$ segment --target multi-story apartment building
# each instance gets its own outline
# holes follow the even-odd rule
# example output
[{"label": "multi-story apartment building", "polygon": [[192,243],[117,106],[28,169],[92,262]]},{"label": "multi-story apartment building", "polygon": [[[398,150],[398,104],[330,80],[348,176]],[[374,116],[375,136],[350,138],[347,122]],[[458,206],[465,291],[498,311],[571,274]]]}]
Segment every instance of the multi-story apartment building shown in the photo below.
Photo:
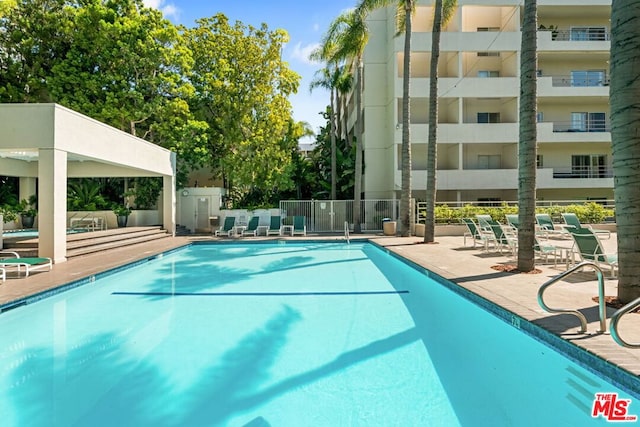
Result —
[{"label": "multi-story apartment building", "polygon": [[[458,0],[457,10],[442,32],[438,82],[439,98],[437,177],[437,201],[482,201],[517,200],[518,170],[520,46],[524,3],[519,0]],[[538,76],[537,93],[538,123],[537,128],[538,146],[537,198],[541,200],[613,199],[613,188],[609,102],[610,0],[538,0]],[[403,35],[396,36],[394,7],[375,11],[368,19],[370,38],[364,57],[364,150],[365,168],[363,188],[366,198],[398,197],[401,186],[402,91],[403,75]],[[428,123],[429,74],[433,9],[431,0],[418,1],[413,21],[411,68],[411,99],[412,185],[414,198],[420,199],[425,197]]]}]

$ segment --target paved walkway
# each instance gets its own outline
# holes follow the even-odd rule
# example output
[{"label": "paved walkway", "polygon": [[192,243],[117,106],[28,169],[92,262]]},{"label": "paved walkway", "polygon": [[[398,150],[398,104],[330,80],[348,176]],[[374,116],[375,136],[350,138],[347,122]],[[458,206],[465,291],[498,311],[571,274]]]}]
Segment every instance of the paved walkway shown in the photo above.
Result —
[{"label": "paved walkway", "polygon": [[[598,306],[591,299],[598,294],[595,274],[588,272],[575,274],[548,289],[546,301],[551,307],[574,308],[580,310],[589,321],[587,334],[579,334],[579,320],[574,316],[563,314],[551,314],[542,310],[537,302],[537,291],[542,284],[565,270],[564,262],[558,265],[548,264],[538,266],[541,274],[515,274],[502,272],[491,268],[496,265],[515,264],[515,260],[495,252],[485,252],[479,247],[463,247],[463,236],[438,236],[436,244],[422,244],[422,238],[414,237],[405,238],[370,235],[356,238],[368,238],[396,253],[521,316],[625,369],[640,376],[640,350],[627,349],[616,344],[609,334],[599,334]],[[52,272],[38,272],[27,278],[10,278],[0,286],[0,306],[79,279],[137,260],[146,258],[196,240],[218,240],[208,236],[170,238],[76,258],[64,263],[55,265]],[[628,314],[620,323],[619,332],[628,342],[640,342],[640,314]],[[606,295],[616,296],[617,281],[606,276]],[[615,251],[615,233],[610,240],[604,240],[608,250]],[[554,244],[567,247],[571,245],[569,240],[553,240]],[[314,239],[342,240],[342,237],[329,237],[307,236]],[[611,316],[615,310],[608,308],[607,317]],[[301,240],[300,236],[286,239]],[[254,238],[242,238],[247,241]]]}]

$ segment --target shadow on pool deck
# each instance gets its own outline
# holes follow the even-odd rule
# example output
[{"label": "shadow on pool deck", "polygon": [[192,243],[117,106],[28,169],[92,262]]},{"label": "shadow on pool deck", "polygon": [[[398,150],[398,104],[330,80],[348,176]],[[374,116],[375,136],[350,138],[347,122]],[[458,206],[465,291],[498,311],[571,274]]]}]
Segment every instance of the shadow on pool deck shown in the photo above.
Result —
[{"label": "shadow on pool deck", "polygon": [[[379,235],[351,235],[352,239],[366,238],[411,261],[506,309],[623,368],[636,375],[640,375],[640,350],[627,349],[616,344],[609,334],[596,334],[599,325],[597,306],[591,299],[598,294],[595,274],[585,272],[571,276],[548,289],[545,295],[547,303],[553,307],[578,309],[586,315],[589,322],[587,334],[578,334],[579,322],[576,316],[553,314],[543,311],[537,303],[537,291],[543,283],[564,271],[565,263],[538,265],[541,274],[515,274],[494,271],[490,266],[516,262],[512,259],[497,253],[484,253],[480,247],[463,249],[463,236],[443,236],[436,238],[439,244],[425,245],[420,237],[387,237]],[[188,244],[193,241],[231,241],[209,236],[190,236],[169,238],[110,251],[83,256],[54,266],[53,271],[36,273],[27,278],[10,278],[0,286],[0,306],[134,261],[151,257],[157,254]],[[628,314],[619,325],[619,332],[628,342],[640,342],[640,314]],[[305,237],[287,237],[286,240],[302,240],[345,241],[342,236],[309,236]],[[605,281],[606,295],[616,295],[617,281],[607,276]],[[267,238],[244,238],[235,240],[245,242],[262,241]],[[605,244],[610,246],[616,243],[614,234]],[[607,309],[607,317],[611,316],[613,309]]]}]

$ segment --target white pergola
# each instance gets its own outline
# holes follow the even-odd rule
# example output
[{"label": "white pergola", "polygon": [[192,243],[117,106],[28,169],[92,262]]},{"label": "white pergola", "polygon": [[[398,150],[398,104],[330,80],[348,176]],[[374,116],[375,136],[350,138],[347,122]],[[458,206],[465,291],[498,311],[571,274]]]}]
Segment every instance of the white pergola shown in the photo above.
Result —
[{"label": "white pergola", "polygon": [[[67,177],[118,177],[163,176],[162,216],[163,228],[175,235],[175,193],[176,157],[175,153],[116,129],[71,110],[56,104],[0,104],[0,175],[21,177],[21,187],[23,178],[38,179],[39,256],[50,257],[57,263],[66,261],[67,199]],[[35,193],[35,183],[29,195],[21,189],[21,199]]]}]

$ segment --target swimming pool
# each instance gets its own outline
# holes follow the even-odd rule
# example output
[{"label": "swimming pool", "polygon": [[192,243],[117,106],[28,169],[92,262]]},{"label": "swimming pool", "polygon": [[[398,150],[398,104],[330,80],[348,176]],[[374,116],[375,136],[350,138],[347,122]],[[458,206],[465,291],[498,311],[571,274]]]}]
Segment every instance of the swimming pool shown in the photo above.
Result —
[{"label": "swimming pool", "polygon": [[635,398],[454,292],[445,285],[371,244],[285,243],[195,245],[100,278],[91,283],[0,315],[0,412],[3,426],[93,425],[172,426],[210,425],[241,426],[400,426],[603,425],[605,420],[590,418],[595,392],[618,393],[621,398]]},{"label": "swimming pool", "polygon": [[[17,230],[4,230],[2,234],[2,238],[30,238],[35,237],[35,238],[39,237],[39,233],[38,229],[21,229]],[[67,229],[67,234],[73,234],[85,232],[89,230],[83,229],[77,229]]]}]

